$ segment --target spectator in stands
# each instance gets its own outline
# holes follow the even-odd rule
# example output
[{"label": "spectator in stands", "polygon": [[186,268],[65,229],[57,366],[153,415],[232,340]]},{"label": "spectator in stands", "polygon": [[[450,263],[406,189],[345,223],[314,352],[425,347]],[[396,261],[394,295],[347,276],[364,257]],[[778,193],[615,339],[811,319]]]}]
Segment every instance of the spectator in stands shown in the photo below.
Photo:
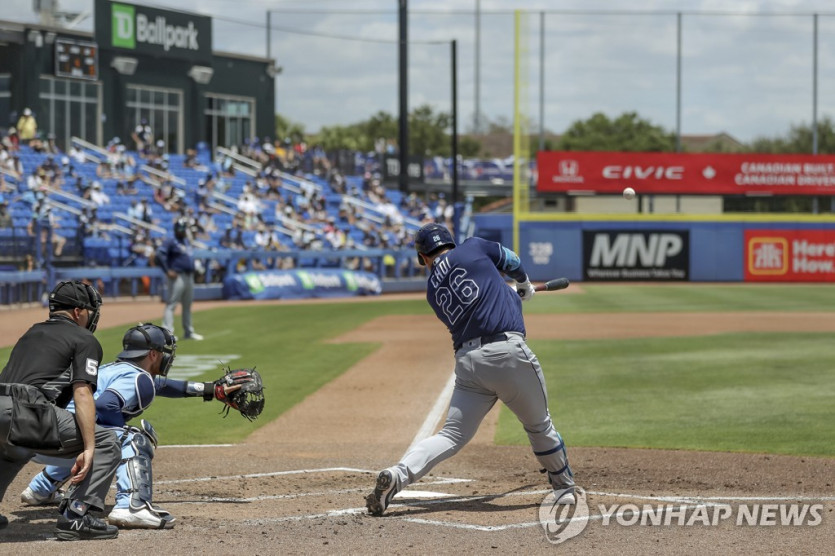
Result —
[{"label": "spectator in stands", "polygon": [[209,169],[207,167],[199,163],[197,159],[197,153],[195,149],[186,149],[186,155],[183,162],[184,167],[193,169],[199,171],[206,171]]},{"label": "spectator in stands", "polygon": [[68,154],[75,161],[79,164],[83,164],[86,160],[86,156],[82,148],[75,146],[77,145],[72,145]]},{"label": "spectator in stands", "polygon": [[153,141],[153,135],[152,130],[146,118],[142,118],[134,130],[131,136],[134,141],[136,146],[136,150],[142,158],[147,157],[150,152]]},{"label": "spectator in stands", "polygon": [[111,171],[110,164],[106,161],[100,161],[96,169],[96,176],[100,179],[109,179],[113,177]]},{"label": "spectator in stands", "polygon": [[30,108],[26,107],[17,123],[16,128],[20,141],[28,143],[37,138],[38,130],[37,122]]},{"label": "spectator in stands", "polygon": [[229,249],[244,249],[243,230],[239,223],[235,225],[230,226],[226,229],[220,241],[220,246]]},{"label": "spectator in stands", "polygon": [[4,200],[0,202],[0,228],[10,228],[13,224],[13,220],[11,215],[9,212],[9,206],[8,201]]},{"label": "spectator in stands", "polygon": [[19,155],[17,152],[13,152],[10,170],[17,174],[18,179],[22,178],[24,174],[24,167]]},{"label": "spectator in stands", "polygon": [[47,244],[51,244],[53,249],[53,256],[60,257],[67,240],[58,233],[58,225],[50,207],[45,198],[38,201],[34,208],[32,217],[27,226],[27,234],[31,237],[35,237],[38,229],[40,230],[40,238],[41,248],[45,249]]},{"label": "spectator in stands", "polygon": [[90,200],[97,205],[96,206],[100,207],[110,202],[110,197],[104,192],[102,188],[102,184],[98,181],[94,181],[92,185],[90,195]]},{"label": "spectator in stands", "polygon": [[145,262],[149,265],[153,265],[154,263],[155,252],[157,247],[145,231],[140,228],[134,229],[134,234],[131,240],[131,245],[130,250],[134,257]]},{"label": "spectator in stands", "polygon": [[75,168],[72,164],[69,156],[65,155],[61,157],[61,166],[59,167],[59,171],[62,178],[66,181],[79,177],[79,175]]},{"label": "spectator in stands", "polygon": [[19,144],[20,140],[15,127],[10,127],[6,136],[3,137],[2,142],[6,149],[13,153],[19,150]]},{"label": "spectator in stands", "polygon": [[121,180],[116,183],[116,193],[120,195],[135,195],[139,192],[134,185],[134,182],[130,181],[125,181]]},{"label": "spectator in stands", "polygon": [[195,223],[195,237],[202,240],[211,240],[213,233],[217,231],[217,227],[212,213],[201,206],[198,208],[197,217]]},{"label": "spectator in stands", "polygon": [[149,203],[147,198],[143,198],[140,203],[139,210],[139,216],[141,220],[147,223],[153,223],[153,210]]},{"label": "spectator in stands", "polygon": [[44,145],[44,151],[53,155],[57,155],[62,154],[61,149],[57,146],[56,141],[56,135],[53,133],[49,133],[47,137],[47,141]]}]

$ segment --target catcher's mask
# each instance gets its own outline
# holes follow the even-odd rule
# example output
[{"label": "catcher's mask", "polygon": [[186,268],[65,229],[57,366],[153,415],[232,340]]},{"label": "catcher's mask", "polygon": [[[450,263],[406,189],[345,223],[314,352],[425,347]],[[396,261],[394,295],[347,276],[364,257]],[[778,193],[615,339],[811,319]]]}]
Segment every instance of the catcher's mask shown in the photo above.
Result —
[{"label": "catcher's mask", "polygon": [[418,254],[418,261],[421,266],[426,266],[420,254],[430,256],[435,252],[444,247],[455,247],[455,242],[452,235],[448,229],[440,224],[432,223],[422,226],[415,234],[415,247]]},{"label": "catcher's mask", "polygon": [[62,281],[53,289],[49,295],[49,310],[50,314],[57,311],[66,310],[71,310],[74,308],[83,308],[91,311],[86,328],[92,332],[96,330],[100,315],[100,308],[102,304],[102,299],[97,290],[93,287],[80,281]]},{"label": "catcher's mask", "polygon": [[145,357],[151,350],[158,351],[163,355],[160,367],[160,376],[167,376],[175,358],[176,344],[176,337],[166,329],[150,323],[144,323],[129,329],[125,334],[122,342],[123,350],[117,357],[124,360],[133,360]]}]

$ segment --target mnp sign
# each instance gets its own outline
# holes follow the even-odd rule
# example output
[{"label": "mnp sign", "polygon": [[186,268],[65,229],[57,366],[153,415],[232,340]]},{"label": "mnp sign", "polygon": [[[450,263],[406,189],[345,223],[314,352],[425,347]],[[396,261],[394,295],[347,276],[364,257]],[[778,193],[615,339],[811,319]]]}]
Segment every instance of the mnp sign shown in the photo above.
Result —
[{"label": "mnp sign", "polygon": [[629,281],[687,281],[689,277],[689,230],[588,230],[583,232],[583,258],[584,280]]}]

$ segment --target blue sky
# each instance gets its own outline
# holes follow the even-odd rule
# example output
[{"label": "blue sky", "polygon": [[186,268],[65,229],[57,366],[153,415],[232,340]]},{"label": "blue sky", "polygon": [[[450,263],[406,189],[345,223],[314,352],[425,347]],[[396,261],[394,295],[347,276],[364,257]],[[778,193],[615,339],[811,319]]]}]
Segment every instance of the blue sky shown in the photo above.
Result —
[{"label": "blue sky", "polygon": [[[682,11],[682,92],[681,129],[683,134],[711,134],[725,131],[742,140],[786,134],[791,125],[811,123],[813,107],[813,12],[818,14],[818,117],[835,116],[835,7],[830,0],[623,0],[618,2],[594,0],[481,0],[480,111],[487,119],[511,121],[513,104],[513,8],[530,10],[527,45],[529,53],[528,107],[533,122],[539,123],[540,11],[545,11],[544,127],[559,134],[575,121],[601,111],[611,116],[630,110],[673,132],[676,126],[676,11]],[[397,2],[393,0],[160,0],[138,3],[213,16],[213,49],[259,56],[266,56],[266,12],[272,10],[271,53],[283,70],[277,78],[277,111],[315,132],[322,126],[360,121],[380,110],[397,114]],[[459,127],[465,131],[473,122],[475,110],[475,0],[410,0],[410,106],[429,103],[438,111],[450,111],[450,40],[458,40]],[[3,0],[2,19],[37,22],[30,0]],[[93,0],[58,0],[61,10],[92,12]],[[91,31],[92,16],[78,27]]]}]

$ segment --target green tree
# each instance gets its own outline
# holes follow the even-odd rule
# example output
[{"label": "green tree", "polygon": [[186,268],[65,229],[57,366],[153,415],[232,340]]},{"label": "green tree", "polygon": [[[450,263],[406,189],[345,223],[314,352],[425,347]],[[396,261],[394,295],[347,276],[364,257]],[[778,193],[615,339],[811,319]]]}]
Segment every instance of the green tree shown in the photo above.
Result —
[{"label": "green tree", "polygon": [[459,136],[458,152],[462,157],[469,158],[480,156],[482,144],[478,140],[470,136]]},{"label": "green tree", "polygon": [[[787,136],[770,138],[762,137],[754,139],[749,146],[749,151],[763,153],[804,153],[808,154],[812,153],[813,141],[813,134],[812,125],[792,125]],[[817,122],[818,140],[818,154],[835,154],[835,122],[828,116]]]},{"label": "green tree", "polygon": [[274,121],[275,139],[284,140],[282,139],[289,138],[295,142],[299,142],[303,140],[305,136],[305,133],[303,125],[292,121],[280,114],[275,114]]},{"label": "green tree", "polygon": [[410,151],[415,154],[426,156],[449,156],[451,149],[451,141],[449,133],[451,124],[451,116],[445,112],[435,113],[430,105],[423,105],[414,109],[409,116],[409,131]]},{"label": "green tree", "polygon": [[635,112],[627,112],[612,120],[602,113],[597,113],[587,120],[574,122],[560,139],[559,150],[598,151],[638,151],[642,152],[675,151],[675,134],[640,118]]}]

